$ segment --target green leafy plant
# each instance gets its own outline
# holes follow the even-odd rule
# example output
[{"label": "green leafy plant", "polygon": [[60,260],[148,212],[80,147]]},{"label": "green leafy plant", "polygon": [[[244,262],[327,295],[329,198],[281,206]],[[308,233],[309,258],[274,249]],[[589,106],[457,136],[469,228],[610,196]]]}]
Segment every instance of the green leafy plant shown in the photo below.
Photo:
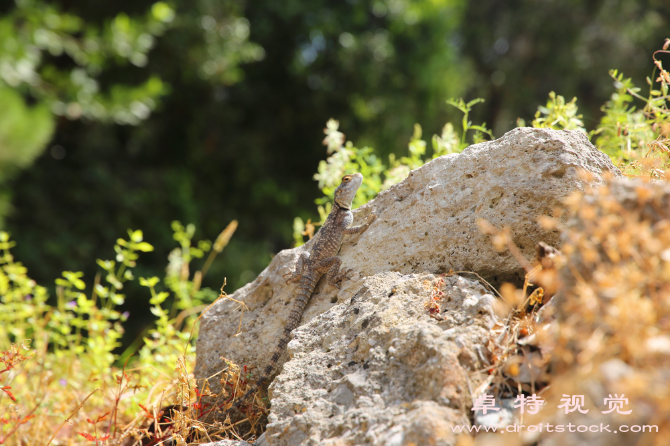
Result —
[{"label": "green leafy plant", "polygon": [[160,98],[168,92],[168,86],[156,75],[149,75],[140,85],[129,85],[122,83],[105,84],[101,79],[110,66],[129,63],[138,67],[144,67],[156,39],[172,26],[175,16],[174,10],[165,2],[155,2],[143,17],[131,17],[121,12],[103,24],[87,23],[76,15],[64,12],[55,4],[38,0],[16,0],[14,7],[3,13],[0,19],[0,100],[3,105],[0,115],[0,227],[3,219],[9,212],[11,191],[1,186],[21,169],[28,167],[43,150],[53,135],[57,115],[68,118],[136,125],[148,118],[157,105]]},{"label": "green leafy plant", "polygon": [[[174,10],[165,2],[155,2],[144,17],[131,17],[122,13],[100,26],[87,23],[78,16],[63,12],[55,5],[38,0],[20,0],[0,21],[0,63],[3,67],[0,77],[0,85],[5,85],[22,92],[27,92],[55,113],[73,119],[84,117],[95,120],[110,120],[123,124],[136,124],[147,118],[150,112],[155,106],[155,100],[166,91],[159,77],[153,76],[140,86],[125,86],[117,83],[109,92],[102,92],[98,79],[102,73],[113,62],[130,63],[141,68],[147,64],[149,51],[153,46],[156,38],[172,25],[175,15]],[[66,55],[74,64],[61,64],[49,62]]]},{"label": "green leafy plant", "polygon": [[345,135],[339,131],[339,122],[333,119],[328,121],[324,130],[326,136],[323,142],[327,147],[328,158],[320,162],[314,178],[324,195],[316,200],[320,223],[312,223],[311,219],[305,223],[299,216],[294,219],[293,234],[296,247],[304,243],[304,236],[312,237],[316,226],[322,224],[330,211],[334,192],[340,182],[342,176],[348,173],[359,172],[363,174],[364,180],[353,202],[353,207],[356,208],[372,199],[380,192],[405,179],[411,170],[418,168],[436,157],[451,153],[459,153],[468,145],[467,136],[469,131],[475,131],[471,139],[476,143],[484,140],[486,136],[493,138],[492,132],[486,128],[486,124],[474,125],[468,118],[473,106],[484,99],[476,99],[467,103],[461,99],[457,100],[451,99],[446,102],[463,112],[461,137],[450,122],[446,124],[440,136],[436,135],[432,137],[432,156],[426,158],[427,144],[422,138],[422,127],[416,123],[408,145],[408,155],[398,158],[393,154],[389,155],[388,165],[384,164],[372,147],[357,148],[351,141],[345,141]]},{"label": "green leafy plant", "polygon": [[483,103],[485,99],[479,98],[475,99],[466,103],[461,97],[457,100],[453,99],[447,100],[447,103],[455,107],[463,113],[462,124],[462,131],[460,143],[456,152],[462,151],[468,144],[466,141],[467,132],[471,130],[475,131],[473,138],[473,143],[478,143],[484,141],[486,135],[492,139],[494,138],[492,132],[486,128],[486,123],[479,125],[473,125],[471,121],[468,118],[473,106],[479,103]]},{"label": "green leafy plant", "polygon": [[[654,70],[651,77],[647,77],[649,91],[646,98],[640,95],[641,89],[635,86],[630,78],[626,78],[616,70],[609,71],[616,89],[611,98],[602,108],[604,114],[597,129],[591,133],[597,147],[612,157],[613,161],[624,171],[633,174],[645,172],[653,177],[661,177],[670,165],[670,125],[669,94],[670,76],[659,60],[654,59],[655,63]],[[642,108],[638,108],[633,104],[636,100],[644,104]],[[653,54],[669,53],[664,49]],[[657,69],[660,73],[654,81]],[[664,47],[668,47],[669,39]]]},{"label": "green leafy plant", "polygon": [[633,104],[634,99],[639,96],[640,88],[634,86],[632,79],[623,77],[623,73],[620,73],[616,70],[611,70],[610,75],[613,79],[616,90],[612,95],[610,100],[601,108],[605,115],[601,118],[599,127],[593,133],[598,147],[620,162],[626,157],[630,158],[633,151],[637,151],[645,147],[645,142],[654,138],[650,123],[642,109],[637,109]]},{"label": "green leafy plant", "polygon": [[586,133],[582,119],[582,115],[578,113],[578,108],[576,104],[577,98],[573,98],[570,102],[566,102],[564,97],[551,91],[546,106],[539,106],[532,124],[534,128],[550,128],[560,130],[579,130]]},{"label": "green leafy plant", "polygon": [[[117,310],[127,297],[122,293],[126,283],[135,279],[133,272],[141,253],[152,251],[153,247],[143,239],[142,231],[128,231],[128,239],[117,239],[114,260],[98,260],[102,273],[97,274],[92,286],[87,285],[81,272],[66,271],[56,281],[55,303],[51,303],[46,289],[30,279],[24,266],[14,260],[10,250],[15,245],[6,232],[0,232],[0,349],[0,363],[0,378],[5,380],[0,386],[0,442],[11,441],[18,445],[48,438],[63,441],[78,436],[91,441],[118,440],[129,436],[142,437],[146,432],[138,413],[151,414],[150,418],[161,412],[163,405],[174,402],[185,407],[193,403],[193,395],[184,395],[184,386],[194,381],[188,371],[193,365],[195,323],[200,312],[220,294],[199,285],[214,258],[226,246],[237,226],[236,222],[231,223],[214,242],[201,241],[192,247],[195,227],[173,221],[174,238],[180,245],[170,255],[170,262],[163,284],[165,290],[158,290],[162,281],[157,277],[139,279],[140,284],[149,288],[151,309],[157,319],[147,335],[119,356],[117,352],[128,315]],[[191,275],[189,271],[193,260],[203,257],[206,252],[211,252],[204,267]],[[178,426],[182,434],[191,428],[183,423]]]},{"label": "green leafy plant", "polygon": [[[610,156],[615,164],[626,174],[636,176],[642,175],[658,178],[663,177],[670,166],[670,75],[656,56],[669,53],[670,39],[666,39],[662,49],[653,54],[654,67],[651,76],[646,79],[649,89],[647,97],[641,96],[641,88],[635,86],[631,78],[627,78],[617,70],[612,70],[608,73],[614,82],[615,91],[601,109],[603,113],[597,127],[587,134],[597,148]],[[539,107],[532,124],[535,128],[551,128],[561,130],[577,130],[587,133],[574,98],[569,103],[561,96],[551,92],[546,106]],[[520,118],[516,123],[520,126],[526,125]],[[636,101],[641,107],[635,106]]]},{"label": "green leafy plant", "polygon": [[143,241],[141,231],[129,231],[129,241],[119,239],[115,247],[116,255],[115,260],[98,261],[107,274],[102,284],[99,273],[89,295],[85,291],[87,287],[80,272],[65,271],[56,281],[56,303],[51,305],[46,290],[28,277],[26,268],[14,260],[10,250],[14,244],[4,232],[0,232],[0,241],[3,254],[0,264],[0,303],[5,311],[0,312],[0,349],[22,343],[37,363],[10,376],[18,408],[32,407],[33,418],[18,423],[26,426],[10,431],[18,438],[49,438],[58,422],[59,414],[70,412],[86,397],[96,407],[106,407],[105,390],[109,389],[109,380],[113,377],[114,350],[118,347],[127,315],[116,310],[126,297],[120,293],[125,282],[133,279],[132,271],[139,253],[152,250],[152,246]]}]

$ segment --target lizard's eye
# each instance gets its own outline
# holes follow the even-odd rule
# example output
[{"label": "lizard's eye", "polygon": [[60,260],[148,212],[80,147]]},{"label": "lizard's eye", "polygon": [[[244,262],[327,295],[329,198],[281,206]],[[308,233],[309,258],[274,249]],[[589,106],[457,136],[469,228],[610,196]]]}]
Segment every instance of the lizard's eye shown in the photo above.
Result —
[{"label": "lizard's eye", "polygon": [[342,182],[344,182],[345,183],[350,181],[351,179],[351,177],[350,176],[346,176],[342,178]]}]

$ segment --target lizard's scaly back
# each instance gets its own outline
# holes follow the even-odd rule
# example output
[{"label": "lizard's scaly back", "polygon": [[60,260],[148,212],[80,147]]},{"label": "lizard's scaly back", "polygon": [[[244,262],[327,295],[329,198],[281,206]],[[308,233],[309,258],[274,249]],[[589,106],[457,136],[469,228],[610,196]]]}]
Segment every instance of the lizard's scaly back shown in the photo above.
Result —
[{"label": "lizard's scaly back", "polygon": [[239,406],[249,396],[257,391],[270,377],[290,338],[290,333],[298,326],[304,310],[321,276],[327,273],[329,282],[339,287],[337,283],[347,276],[347,272],[339,272],[341,260],[336,256],[339,250],[345,233],[358,233],[364,231],[374,219],[375,216],[364,225],[354,228],[349,228],[353,220],[351,208],[354,197],[363,180],[363,174],[358,173],[350,175],[345,175],[334,194],[334,203],[330,213],[317,235],[317,239],[308,257],[305,253],[299,262],[294,276],[299,277],[299,285],[293,307],[276,349],[263,373],[254,386],[239,399],[227,412]]}]

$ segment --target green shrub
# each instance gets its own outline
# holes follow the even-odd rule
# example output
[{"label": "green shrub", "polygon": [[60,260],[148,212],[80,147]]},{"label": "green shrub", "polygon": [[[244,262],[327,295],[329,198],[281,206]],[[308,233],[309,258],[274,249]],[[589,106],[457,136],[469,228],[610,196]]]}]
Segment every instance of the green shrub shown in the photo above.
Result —
[{"label": "green shrub", "polygon": [[[86,283],[81,272],[66,271],[56,281],[55,303],[51,303],[46,289],[29,278],[26,268],[14,260],[10,250],[15,245],[7,233],[0,231],[0,351],[5,370],[0,370],[0,377],[3,381],[0,397],[0,443],[27,444],[53,436],[62,443],[79,436],[91,440],[145,435],[139,429],[145,417],[153,418],[168,402],[191,407],[193,395],[185,395],[185,388],[196,389],[189,371],[193,364],[195,322],[199,313],[220,294],[200,286],[201,280],[216,255],[222,251],[237,226],[236,221],[223,231],[214,244],[205,240],[192,247],[195,227],[173,222],[174,238],[180,245],[170,253],[166,276],[162,281],[157,277],[139,279],[140,284],[149,288],[151,311],[157,318],[154,326],[143,339],[135,356],[132,349],[120,355],[116,354],[128,315],[117,311],[126,298],[122,292],[126,283],[135,279],[133,272],[141,253],[152,251],[153,247],[143,239],[142,231],[128,231],[128,239],[117,239],[114,260],[97,260],[103,272],[97,275],[92,286]],[[189,269],[193,260],[204,256],[210,252],[204,267],[191,275]],[[70,414],[68,428],[60,423]],[[166,290],[157,292],[159,285]]]},{"label": "green shrub", "polygon": [[446,102],[459,109],[463,114],[460,137],[451,122],[445,125],[440,136],[436,135],[432,136],[432,155],[426,158],[427,144],[422,138],[422,127],[416,123],[408,145],[408,156],[397,158],[391,153],[386,166],[371,147],[358,148],[350,141],[345,142],[345,136],[339,129],[339,122],[333,119],[328,121],[324,130],[326,136],[323,142],[327,147],[328,159],[319,163],[318,170],[314,177],[324,195],[316,200],[320,223],[312,223],[311,219],[305,223],[299,216],[294,219],[294,234],[295,247],[304,244],[304,236],[312,237],[317,226],[323,223],[331,209],[334,192],[345,174],[359,172],[363,174],[364,180],[353,202],[353,208],[357,208],[372,199],[380,192],[405,179],[411,170],[418,168],[436,157],[451,153],[459,153],[469,145],[467,141],[468,132],[474,131],[471,140],[475,143],[483,141],[486,136],[493,138],[491,131],[486,128],[486,124],[474,125],[467,119],[472,107],[484,99],[476,99],[467,103],[461,99],[457,100],[451,99]]},{"label": "green shrub", "polygon": [[[669,53],[670,39],[667,39],[662,49],[653,54],[654,67],[651,76],[646,79],[649,89],[646,97],[641,95],[642,89],[635,86],[631,79],[613,69],[609,73],[614,82],[615,90],[610,99],[601,108],[603,114],[596,128],[588,133],[589,137],[598,149],[609,155],[613,161],[625,174],[658,178],[663,177],[670,166],[670,75],[656,55]],[[532,127],[587,131],[579,114],[575,98],[566,104],[564,97],[551,92],[547,105],[539,107]],[[521,119],[518,125],[525,125]]]}]

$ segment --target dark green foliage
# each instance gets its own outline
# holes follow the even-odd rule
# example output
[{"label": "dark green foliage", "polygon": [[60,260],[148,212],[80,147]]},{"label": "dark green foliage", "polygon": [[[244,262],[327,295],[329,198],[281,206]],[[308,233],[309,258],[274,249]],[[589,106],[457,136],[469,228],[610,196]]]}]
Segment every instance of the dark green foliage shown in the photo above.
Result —
[{"label": "dark green foliage", "polygon": [[[8,226],[18,241],[18,254],[42,280],[61,268],[61,260],[67,257],[71,269],[83,269],[119,228],[142,227],[155,245],[154,266],[162,265],[172,236],[168,223],[172,218],[195,223],[204,237],[212,238],[233,218],[240,219],[240,230],[228,249],[228,261],[213,266],[208,278],[210,287],[218,289],[226,275],[233,290],[250,279],[268,262],[271,253],[289,245],[294,214],[310,215],[318,188],[310,178],[323,154],[321,129],[328,118],[339,115],[362,140],[377,141],[381,151],[402,150],[415,119],[428,120],[436,130],[444,123],[439,111],[449,109],[443,99],[460,89],[455,51],[447,39],[460,20],[458,9],[427,1],[410,5],[412,26],[405,23],[405,10],[373,12],[372,3],[281,3],[255,2],[242,11],[251,24],[249,39],[264,48],[264,60],[244,66],[244,81],[229,87],[219,78],[204,78],[201,67],[204,40],[202,19],[211,12],[214,2],[184,2],[176,4],[177,24],[155,43],[146,70],[159,73],[172,92],[162,100],[161,109],[139,127],[121,127],[63,120],[51,145],[63,147],[67,154],[61,161],[45,155],[15,183],[16,202],[24,203],[11,218]],[[81,9],[95,19],[98,11]],[[42,241],[38,250],[29,239]]]},{"label": "dark green foliage", "polygon": [[538,105],[544,103],[549,92],[553,91],[570,99],[576,96],[587,128],[595,128],[601,115],[600,107],[611,95],[612,83],[607,73],[611,69],[618,69],[633,77],[634,83],[641,86],[653,66],[649,55],[663,44],[670,28],[670,2],[659,0],[516,0],[510,1],[483,0],[470,2],[465,17],[461,37],[463,53],[474,67],[476,79],[467,97],[481,97],[486,99],[486,106],[475,110],[475,120],[488,122],[497,136],[514,127],[517,118],[522,117],[529,123]]},{"label": "dark green foliage", "polygon": [[7,87],[0,85],[0,132],[0,224],[5,215],[10,212],[10,191],[1,186],[1,182],[6,180],[17,173],[20,168],[24,168],[31,164],[39,154],[52,136],[54,124],[50,111],[45,105],[33,107],[28,106],[17,92]]}]

